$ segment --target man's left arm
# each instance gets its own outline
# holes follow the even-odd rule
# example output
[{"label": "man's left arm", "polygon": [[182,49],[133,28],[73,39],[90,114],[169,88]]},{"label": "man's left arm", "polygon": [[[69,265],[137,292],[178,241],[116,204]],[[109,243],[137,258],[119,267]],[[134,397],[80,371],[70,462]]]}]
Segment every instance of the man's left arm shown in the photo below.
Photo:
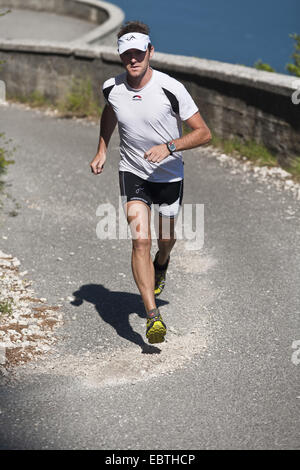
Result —
[{"label": "man's left arm", "polygon": [[[207,143],[211,140],[211,133],[209,129],[198,111],[184,122],[193,130],[187,134],[179,138],[171,141],[176,145],[176,151],[181,151],[198,147]],[[144,158],[149,161],[158,163],[171,154],[166,144],[161,144],[151,148],[145,153]]]}]

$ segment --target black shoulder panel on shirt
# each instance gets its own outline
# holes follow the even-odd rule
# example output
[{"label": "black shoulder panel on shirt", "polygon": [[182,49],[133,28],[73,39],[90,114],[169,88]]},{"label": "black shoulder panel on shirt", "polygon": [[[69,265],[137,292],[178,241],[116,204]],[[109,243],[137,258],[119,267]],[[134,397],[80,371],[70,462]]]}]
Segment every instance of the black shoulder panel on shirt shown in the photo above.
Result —
[{"label": "black shoulder panel on shirt", "polygon": [[109,95],[111,91],[115,85],[113,85],[108,87],[104,89],[103,88],[103,93],[107,101],[108,101]]},{"label": "black shoulder panel on shirt", "polygon": [[172,107],[172,109],[175,114],[179,114],[179,103],[176,97],[173,93],[168,90],[164,88],[162,88],[165,94],[169,100]]}]

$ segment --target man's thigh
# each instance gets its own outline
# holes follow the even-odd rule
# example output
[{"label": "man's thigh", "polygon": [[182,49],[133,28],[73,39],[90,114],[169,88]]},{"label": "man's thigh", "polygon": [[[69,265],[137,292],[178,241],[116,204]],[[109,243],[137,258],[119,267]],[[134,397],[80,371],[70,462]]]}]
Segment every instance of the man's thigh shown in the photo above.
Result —
[{"label": "man's thigh", "polygon": [[183,180],[176,182],[155,183],[144,180],[131,172],[119,172],[119,179],[122,202],[126,217],[131,229],[133,239],[142,238],[151,238],[151,210],[152,202],[154,205],[154,225],[157,238],[162,239],[166,239],[175,238],[175,226],[182,203],[183,193]]},{"label": "man's thigh", "polygon": [[125,202],[136,201],[140,201],[146,204],[151,208],[152,201],[151,196],[149,193],[149,186],[147,181],[141,178],[133,173],[120,171],[119,174],[119,180],[120,192],[123,205]]},{"label": "man's thigh", "polygon": [[158,184],[154,183],[151,185],[152,197],[154,204],[154,225],[157,238],[162,239],[175,239],[175,227],[181,207],[183,196],[183,180],[173,183],[168,183]]},{"label": "man's thigh", "polygon": [[150,226],[151,222],[151,206],[152,202],[150,196],[147,191],[148,189],[147,182],[133,173],[127,172],[119,172],[119,178],[120,192],[122,200],[122,204],[126,219],[130,227],[131,233],[133,240],[142,239],[146,240],[151,239],[151,230]]},{"label": "man's thigh", "polygon": [[140,201],[130,201],[124,204],[124,209],[125,215],[131,231],[132,239],[135,240],[151,240],[151,212],[150,207],[146,204]]},{"label": "man's thigh", "polygon": [[184,181],[181,180],[176,182],[156,183],[149,183],[151,199],[152,199],[154,205],[154,209],[160,213],[163,217],[174,218],[178,216],[182,202],[183,196],[183,185]]}]

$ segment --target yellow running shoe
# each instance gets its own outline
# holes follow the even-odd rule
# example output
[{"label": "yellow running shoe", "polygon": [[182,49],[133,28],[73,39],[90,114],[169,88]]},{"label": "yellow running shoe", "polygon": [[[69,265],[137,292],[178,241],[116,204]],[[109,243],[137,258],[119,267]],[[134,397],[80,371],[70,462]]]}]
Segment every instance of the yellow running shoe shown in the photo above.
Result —
[{"label": "yellow running shoe", "polygon": [[166,326],[162,319],[162,318],[159,312],[157,314],[147,318],[146,332],[146,336],[150,344],[164,342],[166,333]]},{"label": "yellow running shoe", "polygon": [[159,296],[163,290],[165,286],[166,278],[166,274],[168,267],[170,256],[168,259],[166,263],[163,267],[160,267],[157,262],[159,254],[159,250],[156,254],[153,264],[154,264],[155,274],[155,283],[154,292],[155,296]]}]

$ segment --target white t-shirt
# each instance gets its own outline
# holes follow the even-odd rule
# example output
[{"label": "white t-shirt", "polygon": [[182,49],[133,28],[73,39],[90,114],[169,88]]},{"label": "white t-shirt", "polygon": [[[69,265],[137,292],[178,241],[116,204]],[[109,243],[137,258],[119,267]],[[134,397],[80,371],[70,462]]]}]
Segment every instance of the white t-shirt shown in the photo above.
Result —
[{"label": "white t-shirt", "polygon": [[144,158],[144,153],[154,146],[165,143],[182,136],[182,122],[188,119],[197,112],[198,108],[190,95],[182,84],[175,79],[164,73],[154,70],[151,79],[144,87],[138,90],[130,87],[126,79],[126,72],[106,81],[103,86],[103,91],[106,101],[112,106],[117,118],[120,137],[120,158],[119,171],[129,171],[144,179],[155,182],[174,182],[183,179],[183,164],[181,152],[175,152],[159,163],[150,162]]}]

